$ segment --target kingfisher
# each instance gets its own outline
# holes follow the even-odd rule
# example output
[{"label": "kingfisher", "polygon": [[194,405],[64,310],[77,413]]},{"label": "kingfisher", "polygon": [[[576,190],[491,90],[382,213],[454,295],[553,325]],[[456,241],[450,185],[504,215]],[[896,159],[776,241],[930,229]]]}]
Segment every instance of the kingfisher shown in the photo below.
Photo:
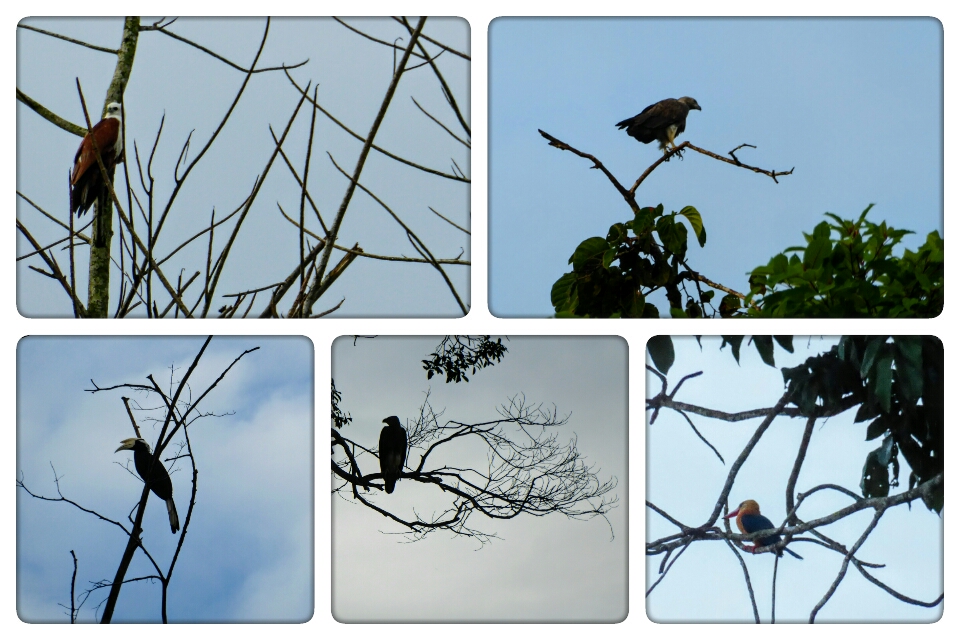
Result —
[{"label": "kingfisher", "polygon": [[[747,534],[765,530],[772,530],[777,529],[770,520],[761,514],[758,503],[753,500],[745,500],[736,509],[725,516],[725,520],[736,516],[736,524],[741,533]],[[756,553],[756,548],[772,545],[782,540],[780,534],[772,534],[754,541],[753,552]],[[795,557],[802,560],[804,558],[787,548],[776,552],[778,556],[782,556],[782,551],[786,551]]]}]

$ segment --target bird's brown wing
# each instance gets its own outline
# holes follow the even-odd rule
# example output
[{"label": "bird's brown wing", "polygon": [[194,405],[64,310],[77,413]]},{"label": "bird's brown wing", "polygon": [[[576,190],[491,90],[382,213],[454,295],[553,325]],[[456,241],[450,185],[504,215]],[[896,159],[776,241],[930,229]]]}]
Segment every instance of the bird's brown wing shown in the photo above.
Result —
[{"label": "bird's brown wing", "polygon": [[657,129],[676,124],[681,127],[684,119],[685,121],[686,111],[682,103],[675,99],[666,99],[648,107],[636,117],[634,125],[641,125],[645,128],[652,129]]},{"label": "bird's brown wing", "polygon": [[83,175],[90,169],[96,165],[96,154],[93,142],[94,140],[106,167],[115,164],[115,145],[119,132],[120,121],[115,118],[107,118],[96,124],[83,139],[75,157],[75,163],[71,179],[71,185],[76,185]]}]

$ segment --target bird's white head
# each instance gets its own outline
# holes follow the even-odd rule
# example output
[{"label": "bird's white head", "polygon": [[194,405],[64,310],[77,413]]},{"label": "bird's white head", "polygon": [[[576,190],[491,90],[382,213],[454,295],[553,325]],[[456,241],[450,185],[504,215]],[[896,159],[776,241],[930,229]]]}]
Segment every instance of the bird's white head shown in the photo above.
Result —
[{"label": "bird's white head", "polygon": [[106,114],[104,119],[109,118],[121,119],[121,112],[122,108],[120,103],[112,102],[107,105]]}]

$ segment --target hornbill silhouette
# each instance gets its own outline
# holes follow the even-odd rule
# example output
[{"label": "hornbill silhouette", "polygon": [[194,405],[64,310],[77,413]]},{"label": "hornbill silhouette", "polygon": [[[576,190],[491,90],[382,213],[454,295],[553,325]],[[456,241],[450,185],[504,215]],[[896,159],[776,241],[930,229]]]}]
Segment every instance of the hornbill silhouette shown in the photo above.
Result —
[{"label": "hornbill silhouette", "polygon": [[407,447],[407,435],[397,416],[390,416],[382,421],[387,424],[381,431],[379,441],[379,455],[381,472],[384,480],[385,489],[388,494],[392,493],[403,469]]},{"label": "hornbill silhouette", "polygon": [[121,445],[114,453],[124,450],[132,450],[134,455],[134,462],[137,473],[149,486],[155,495],[165,501],[172,533],[176,533],[180,528],[178,516],[173,498],[173,489],[170,477],[166,469],[160,460],[157,460],[151,470],[152,454],[149,444],[141,438],[129,438],[121,441]]}]

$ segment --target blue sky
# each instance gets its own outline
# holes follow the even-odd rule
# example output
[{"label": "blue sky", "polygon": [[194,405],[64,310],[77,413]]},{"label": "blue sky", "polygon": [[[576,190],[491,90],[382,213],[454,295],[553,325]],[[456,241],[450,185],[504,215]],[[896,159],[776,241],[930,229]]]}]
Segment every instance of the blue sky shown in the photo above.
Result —
[{"label": "blue sky", "polygon": [[[404,426],[415,419],[428,391],[433,409],[444,412],[442,419],[474,424],[498,418],[497,409],[519,393],[525,394],[527,403],[570,416],[569,422],[555,429],[561,444],[576,436],[577,448],[603,481],[616,476],[619,505],[609,512],[609,525],[601,518],[580,521],[553,514],[542,517],[523,515],[510,520],[491,520],[475,514],[468,524],[499,537],[483,547],[475,540],[440,532],[410,544],[398,526],[363,505],[333,497],[333,538],[332,613],[338,621],[459,621],[573,621],[620,622],[627,613],[627,527],[629,479],[627,473],[627,344],[618,337],[510,337],[503,362],[470,376],[470,383],[446,384],[436,376],[428,382],[422,364],[439,342],[439,337],[359,339],[343,337],[334,342],[332,368],[337,388],[343,395],[342,409],[350,411],[355,421],[341,432],[361,445],[375,447],[384,417],[396,414]],[[412,517],[414,508],[425,517],[451,504],[421,483],[401,479],[393,495],[374,490],[367,499],[404,517]],[[445,464],[486,468],[485,452],[462,445]],[[373,473],[378,462],[369,455],[358,458],[364,473]],[[417,450],[412,450],[408,462],[420,460]],[[400,576],[399,580],[383,582],[383,575]]]},{"label": "blue sky", "polygon": [[628,19],[500,18],[491,23],[489,82],[490,138],[489,156],[490,310],[496,317],[551,316],[550,287],[569,268],[567,261],[579,242],[591,236],[605,236],[611,224],[632,218],[629,208],[605,177],[585,160],[547,145],[538,128],[601,160],[627,188],[661,155],[654,144],[644,146],[613,125],[666,97],[694,96],[703,109],[690,114],[682,139],[722,155],[744,142],[758,147],[737,152],[741,161],[764,168],[796,171],[774,183],[771,179],[693,153],[660,166],[637,190],[640,206],[663,204],[671,212],[691,204],[701,212],[709,239],[703,250],[691,241],[690,265],[711,279],[739,291],[747,291],[747,273],[787,247],[804,244],[802,232],[810,232],[828,210],[850,220],[875,203],[870,219],[916,231],[905,243],[913,249],[935,228],[943,232],[942,27],[935,19]]},{"label": "blue sky", "polygon": [[[304,621],[313,615],[313,348],[309,339],[281,337],[214,337],[191,380],[190,391],[196,399],[242,351],[259,345],[259,350],[245,356],[204,400],[200,410],[217,414],[197,421],[189,428],[199,471],[198,499],[169,591],[168,612],[171,622]],[[133,458],[129,452],[113,453],[123,438],[135,437],[120,396],[131,397],[131,406],[156,407],[157,399],[128,389],[90,394],[91,378],[101,387],[124,383],[145,384],[150,373],[164,389],[172,377],[176,385],[201,347],[203,338],[98,338],[27,337],[18,345],[17,475],[33,493],[55,497],[52,464],[64,496],[122,523],[139,498],[142,484],[122,467]],[[73,549],[78,556],[77,592],[93,581],[112,578],[127,538],[120,529],[66,504],[38,501],[17,489],[17,613],[22,620],[34,622],[68,622],[60,603],[68,606]],[[135,583],[124,587],[117,605],[114,621],[159,621],[159,584]],[[144,541],[162,567],[167,567],[179,537],[170,534],[164,505],[152,495],[144,518]],[[181,461],[171,475],[181,524],[186,520],[190,491],[190,465]],[[107,595],[103,589],[93,594],[80,612],[80,621],[93,622],[94,609]],[[154,446],[160,428],[144,418],[151,412],[137,412],[142,435]],[[146,559],[137,556],[127,578],[150,573]]]},{"label": "blue sky", "polygon": [[[244,74],[189,46],[157,32],[141,32],[132,74],[124,97],[131,181],[145,207],[147,201],[136,173],[134,142],[145,164],[162,117],[167,117],[153,164],[157,201],[165,204],[173,188],[173,168],[187,135],[194,131],[188,159],[193,160],[218,125],[243,81]],[[280,136],[300,96],[281,71],[254,75],[230,122],[181,190],[156,250],[164,255],[207,224],[214,208],[219,219],[243,203],[274,148],[269,126]],[[310,80],[319,85],[318,102],[362,137],[368,134],[393,73],[394,50],[368,40],[327,18],[274,19],[258,67],[309,63],[290,72],[302,87]],[[238,236],[217,293],[236,293],[286,279],[300,258],[297,229],[282,217],[278,205],[291,217],[299,217],[301,189],[279,157]],[[439,258],[471,257],[469,237],[432,213],[429,206],[469,230],[469,185],[428,175],[372,152],[360,181],[390,206]],[[69,121],[84,124],[74,79],[79,77],[93,121],[97,121],[117,57],[22,29],[17,30],[17,88]],[[430,266],[360,258],[318,302],[317,313],[346,300],[338,313],[347,316],[458,316],[463,315],[440,275]],[[470,176],[469,151],[421,113],[411,98],[450,128],[459,128],[432,70],[427,66],[405,73],[376,140],[377,145],[425,166],[450,173],[454,161]],[[17,189],[65,222],[67,209],[67,177],[80,141],[17,102]],[[354,169],[362,144],[318,113],[309,180],[310,192],[329,227],[348,184],[327,154],[349,173]],[[368,195],[357,192],[346,217],[337,243],[380,255],[419,257],[400,226]],[[243,66],[251,63],[264,33],[264,19],[181,19],[168,28]],[[18,309],[29,317],[70,315],[71,307],[59,284],[28,269],[40,262],[35,257],[18,263]],[[103,46],[116,47],[120,41],[122,19],[30,19],[25,24]],[[450,54],[436,60],[469,122],[469,62]],[[424,33],[469,54],[469,28],[463,19],[428,19]],[[303,108],[283,147],[301,176],[310,129],[310,109]],[[61,238],[58,228],[18,197],[17,215],[42,245]],[[172,281],[182,266],[187,277],[205,269],[207,241],[201,241],[164,265]],[[406,33],[405,28],[389,18],[348,20],[353,26],[391,43]],[[469,268],[447,265],[447,273],[469,307]],[[226,226],[217,228],[216,252],[230,236]],[[111,310],[119,288],[119,275],[113,271]],[[31,251],[24,239],[18,237],[18,256]],[[86,269],[78,277],[78,289],[86,292]],[[312,231],[323,233],[308,205]],[[55,253],[62,265],[70,264],[64,252]],[[264,308],[262,293],[253,308]],[[227,299],[217,298],[213,314]],[[335,251],[331,265],[344,255]]]},{"label": "blue sky", "polygon": [[[762,420],[731,423],[690,415],[699,432],[717,448],[727,463],[721,463],[677,412],[662,410],[656,422],[647,428],[646,499],[689,526],[699,526],[710,516],[731,465]],[[720,352],[720,338],[704,337],[702,351],[690,337],[673,339],[678,357],[668,376],[671,391],[683,376],[702,370],[704,375],[684,382],[675,400],[728,413],[773,406],[784,392],[780,367],[791,367],[830,348],[837,339],[794,337],[794,355],[776,347],[776,369],[763,364],[754,347],[743,343],[739,367],[727,347]],[[754,619],[740,565],[723,543],[697,542],[689,547],[646,601],[647,615],[657,622],[749,622]],[[917,501],[910,509],[905,505],[888,510],[857,556],[861,561],[885,564],[871,573],[898,591],[917,600],[932,601],[943,592],[943,520]],[[804,428],[803,419],[777,418],[739,472],[730,495],[730,509],[747,499],[757,500],[763,513],[779,526],[786,514],[784,492]],[[817,422],[796,488],[799,493],[823,483],[837,484],[858,493],[863,461],[878,441],[865,442],[865,423],[853,424],[854,410]],[[777,622],[805,622],[836,576],[843,557],[814,544],[797,542],[790,545],[804,560],[785,555],[779,562],[777,588]],[[893,598],[865,580],[852,565],[836,593],[818,615],[817,622],[929,622],[939,619],[943,606],[931,609],[910,606]],[[769,622],[773,554],[744,555],[757,600],[761,621]],[[823,533],[850,547],[872,520],[872,512],[861,512],[824,528]],[[797,512],[804,521],[824,516],[851,503],[838,493],[824,491],[808,499]],[[648,542],[677,532],[676,528],[648,508],[646,537]],[[662,554],[646,560],[647,587],[658,579]],[[647,375],[648,398],[660,390],[660,381]],[[909,467],[901,457],[901,489],[906,490]]]}]

